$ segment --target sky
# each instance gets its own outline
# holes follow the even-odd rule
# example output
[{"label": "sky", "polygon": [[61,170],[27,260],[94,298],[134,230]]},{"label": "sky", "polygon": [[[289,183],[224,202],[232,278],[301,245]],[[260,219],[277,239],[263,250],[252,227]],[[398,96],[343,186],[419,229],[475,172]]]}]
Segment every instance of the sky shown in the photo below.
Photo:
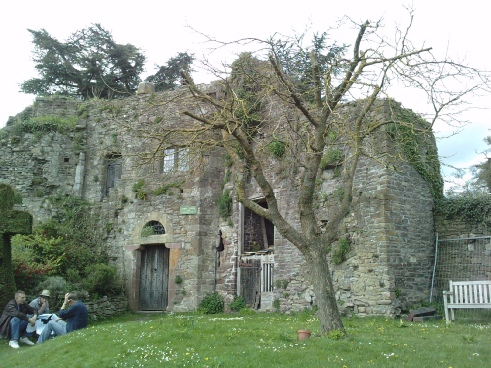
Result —
[{"label": "sky", "polygon": [[[412,40],[432,47],[435,52],[441,55],[447,53],[454,58],[464,58],[468,64],[478,68],[491,70],[490,60],[491,52],[485,41],[488,34],[488,14],[481,0],[468,0],[464,3],[453,4],[440,0],[417,0],[409,1],[387,0],[356,0],[340,2],[309,0],[294,2],[271,0],[251,0],[240,2],[219,0],[175,2],[143,0],[136,1],[88,0],[81,2],[71,2],[56,0],[34,1],[5,2],[1,7],[4,16],[0,25],[0,42],[2,53],[0,60],[0,128],[5,125],[9,117],[15,115],[34,102],[35,96],[19,93],[19,84],[37,76],[32,59],[33,44],[31,35],[26,29],[40,30],[44,29],[54,37],[63,42],[74,32],[85,28],[94,23],[99,23],[112,34],[115,41],[121,44],[130,43],[141,49],[147,58],[146,71],[141,77],[155,73],[155,64],[162,65],[179,52],[193,53],[197,59],[207,56],[213,63],[232,62],[236,56],[229,51],[221,50],[209,56],[209,44],[204,41],[203,33],[225,41],[249,37],[265,39],[276,33],[290,35],[302,33],[306,28],[322,31],[335,25],[340,18],[347,16],[356,21],[383,19],[384,24],[389,31],[396,24],[407,22],[408,18],[404,6],[411,6],[414,10],[414,19],[412,29]],[[434,126],[439,153],[444,164],[465,169],[484,160],[484,154],[478,154],[487,148],[483,138],[491,134],[487,107],[491,105],[491,95],[472,99],[470,105],[473,109],[463,117],[472,123],[458,129],[441,124]],[[405,106],[417,111],[419,102],[411,101],[411,96],[396,96]],[[198,70],[194,76],[196,82],[209,82],[210,76]],[[443,165],[444,176],[448,176],[454,171]]]}]

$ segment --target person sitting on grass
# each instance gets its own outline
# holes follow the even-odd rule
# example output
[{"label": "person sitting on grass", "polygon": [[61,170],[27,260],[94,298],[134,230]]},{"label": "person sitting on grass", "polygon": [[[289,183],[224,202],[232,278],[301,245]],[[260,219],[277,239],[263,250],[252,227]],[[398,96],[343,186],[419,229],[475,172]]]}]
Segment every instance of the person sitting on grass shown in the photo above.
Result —
[{"label": "person sitting on grass", "polygon": [[38,310],[38,315],[44,314],[48,314],[50,313],[49,306],[49,302],[48,300],[50,296],[50,291],[46,289],[42,291],[40,295],[29,303],[30,306]]},{"label": "person sitting on grass", "polygon": [[49,321],[48,323],[38,338],[38,344],[40,344],[54,336],[61,336],[76,330],[84,328],[87,326],[88,318],[88,311],[86,306],[80,301],[78,299],[77,292],[65,293],[64,302],[58,314],[58,319]]},{"label": "person sitting on grass", "polygon": [[[29,345],[34,345],[34,343],[28,339],[26,329],[29,323],[34,327],[37,317],[38,311],[26,303],[26,296],[24,291],[19,290],[15,294],[15,298],[9,301],[5,307],[0,319],[0,334],[10,339],[9,346],[13,348],[19,348],[19,342]],[[33,315],[29,319],[28,315]]]}]

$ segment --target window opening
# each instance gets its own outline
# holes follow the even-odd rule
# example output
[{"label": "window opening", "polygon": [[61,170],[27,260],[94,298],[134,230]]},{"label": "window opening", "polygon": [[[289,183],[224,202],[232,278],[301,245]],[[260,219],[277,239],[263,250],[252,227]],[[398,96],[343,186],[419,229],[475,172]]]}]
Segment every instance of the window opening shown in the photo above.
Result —
[{"label": "window opening", "polygon": [[164,150],[163,165],[163,172],[168,173],[176,170],[181,171],[189,171],[189,148],[178,148],[174,147],[172,148],[168,148]]},{"label": "window opening", "polygon": [[178,153],[178,170],[181,171],[188,171],[189,169],[189,149],[187,148],[181,148]]},{"label": "window opening", "polygon": [[109,195],[109,189],[115,187],[117,180],[121,180],[122,170],[122,160],[120,154],[113,154],[108,157],[107,171],[106,182],[106,195]]},{"label": "window opening", "polygon": [[163,173],[164,172],[169,172],[173,171],[175,163],[175,150],[174,148],[164,149]]},{"label": "window opening", "polygon": [[154,235],[160,235],[165,234],[165,229],[163,225],[160,222],[156,221],[150,221],[145,224],[145,225],[142,230],[141,235],[143,237]]},{"label": "window opening", "polygon": [[[260,216],[251,210],[245,207],[244,210],[243,250],[245,253],[250,252],[256,252],[270,248],[272,248],[274,244],[274,226],[271,221]],[[257,203],[264,208],[268,208],[266,201]]]}]

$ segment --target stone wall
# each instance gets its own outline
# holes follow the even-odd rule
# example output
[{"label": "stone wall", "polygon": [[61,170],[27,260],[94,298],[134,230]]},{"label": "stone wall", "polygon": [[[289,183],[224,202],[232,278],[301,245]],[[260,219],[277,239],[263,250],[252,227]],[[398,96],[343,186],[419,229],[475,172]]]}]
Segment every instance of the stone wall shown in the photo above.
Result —
[{"label": "stone wall", "polygon": [[[345,313],[388,315],[397,314],[412,305],[429,299],[434,250],[433,200],[429,186],[409,163],[395,160],[390,165],[365,157],[359,163],[355,178],[354,200],[351,214],[345,219],[345,231],[351,242],[351,250],[346,261],[339,265],[330,264],[339,305]],[[280,301],[280,309],[284,311],[308,309],[315,303],[315,296],[309,281],[309,268],[299,250],[277,232],[274,243],[275,266],[274,277],[277,285],[273,296]],[[272,158],[268,178],[273,183],[282,213],[296,228],[300,226],[297,211],[298,192],[291,183],[291,176],[283,176],[281,165]],[[340,183],[335,174],[336,168],[327,168],[323,173],[318,213],[321,227],[323,222],[327,222],[332,211],[340,203],[337,195]],[[397,146],[382,129],[368,144],[391,153],[393,157],[397,156]],[[388,108],[380,108],[370,118],[375,121],[387,120]],[[252,184],[248,190],[251,198],[260,197],[259,189]],[[237,203],[233,223],[239,224],[239,207]],[[430,147],[436,147],[434,139],[430,136],[426,144]],[[227,256],[238,253],[236,247]],[[423,153],[427,151],[423,143],[420,148]],[[241,230],[237,227],[233,230],[237,233]],[[354,106],[347,106],[348,110]]]},{"label": "stone wall", "polygon": [[98,300],[84,303],[87,307],[89,314],[90,318],[95,320],[97,319],[111,317],[123,314],[128,310],[128,301],[126,297],[112,297],[110,298],[104,297]]},{"label": "stone wall", "polygon": [[448,219],[438,214],[435,218],[435,229],[440,239],[468,238],[479,236],[489,236],[491,228],[485,223],[472,223],[463,219],[457,218]]},{"label": "stone wall", "polygon": [[[111,259],[119,268],[125,280],[129,309],[139,309],[140,257],[146,246],[153,244],[164,244],[169,250],[168,301],[167,311],[191,311],[196,309],[204,295],[217,289],[230,302],[237,291],[238,261],[241,256],[241,204],[234,202],[231,220],[219,218],[216,200],[222,191],[225,174],[221,151],[216,150],[204,156],[200,169],[192,176],[177,172],[170,175],[162,171],[162,160],[142,161],[140,154],[153,143],[135,135],[136,130],[127,127],[151,127],[152,123],[169,112],[169,106],[160,107],[152,103],[153,95],[137,95],[123,100],[105,101],[92,100],[87,102],[58,99],[38,99],[28,112],[33,116],[56,114],[79,117],[77,127],[68,133],[51,132],[43,135],[26,134],[14,137],[0,136],[0,181],[11,185],[24,195],[23,209],[32,213],[37,222],[46,221],[52,214],[49,195],[70,194],[87,200],[100,212],[101,228],[105,229],[104,241],[110,249]],[[408,163],[390,168],[367,157],[361,161],[356,173],[354,206],[344,225],[352,244],[347,260],[340,265],[331,265],[339,304],[347,313],[352,312],[362,315],[399,313],[402,307],[427,298],[433,254],[433,221],[431,213],[433,204],[428,185]],[[273,290],[274,298],[280,299],[280,310],[300,310],[315,304],[315,297],[308,279],[308,267],[298,249],[275,231],[274,238],[274,277],[283,287]],[[271,158],[270,179],[276,188],[281,212],[298,227],[296,208],[297,190]],[[324,170],[322,188],[325,197],[319,200],[321,226],[336,205],[339,183],[332,168]],[[121,156],[122,164],[121,176],[110,190],[106,188],[108,161]],[[141,232],[147,221],[160,221],[166,229],[165,234],[143,237]],[[145,179],[146,199],[137,198],[132,188],[139,179]],[[183,185],[164,194],[151,194],[161,186],[177,182],[185,178]],[[374,146],[392,149],[391,142],[386,134],[378,134]],[[224,251],[216,253],[218,230],[223,231]],[[181,207],[197,207],[197,214],[180,214]],[[371,119],[384,119],[387,111],[381,108]],[[249,187],[251,197],[258,197],[257,186]],[[234,190],[233,183],[225,183],[225,189]],[[168,124],[177,124],[180,120],[176,117]],[[182,283],[175,283],[176,276],[180,276]]]},{"label": "stone wall", "polygon": [[[0,135],[0,181],[12,185],[23,197],[23,204],[18,208],[33,213],[36,223],[47,221],[53,214],[50,195],[75,195],[89,201],[100,215],[100,227],[103,231],[104,242],[110,249],[111,259],[119,268],[125,281],[130,309],[138,309],[139,256],[147,244],[156,241],[170,249],[169,274],[169,310],[183,311],[194,310],[203,296],[214,289],[214,250],[219,218],[215,201],[219,193],[223,179],[223,170],[217,157],[205,157],[204,169],[197,176],[187,179],[183,185],[160,195],[153,195],[152,191],[163,185],[177,182],[181,179],[176,173],[166,174],[159,170],[159,160],[144,165],[138,155],[140,145],[124,127],[129,124],[152,121],[160,111],[147,108],[146,104],[150,96],[140,95],[125,100],[105,101],[94,100],[87,102],[72,100],[39,98],[33,106],[27,109],[30,116],[46,116],[55,113],[65,117],[78,116],[79,120],[75,129],[64,134],[56,131],[40,134]],[[122,173],[115,186],[106,192],[107,159],[115,153],[123,157]],[[153,220],[159,220],[166,225],[166,234],[159,238],[143,238],[140,233],[145,223]],[[148,196],[145,200],[136,198],[133,187],[140,178],[146,180]],[[196,206],[197,215],[180,215],[180,208],[184,206]],[[174,282],[176,275],[184,279],[179,285]]]}]

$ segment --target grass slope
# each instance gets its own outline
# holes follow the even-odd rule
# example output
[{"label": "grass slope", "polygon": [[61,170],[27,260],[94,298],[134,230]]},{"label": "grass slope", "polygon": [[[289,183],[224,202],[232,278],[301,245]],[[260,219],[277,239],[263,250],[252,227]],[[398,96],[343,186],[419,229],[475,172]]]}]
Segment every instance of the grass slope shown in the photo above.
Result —
[{"label": "grass slope", "polygon": [[[446,326],[444,321],[425,323],[414,323],[382,318],[359,318],[355,317],[344,319],[349,338],[342,340],[336,339],[337,335],[319,336],[319,323],[317,318],[306,312],[294,315],[272,314],[199,315],[189,314],[151,315],[134,314],[92,324],[87,329],[50,340],[41,345],[31,346],[21,345],[21,349],[11,349],[5,339],[0,341],[0,367],[11,367],[160,367],[338,367],[343,368],[366,367],[454,367],[489,367],[491,363],[491,329],[489,324],[472,324],[459,322]],[[298,342],[297,329],[310,329],[313,333],[310,339]]]}]

